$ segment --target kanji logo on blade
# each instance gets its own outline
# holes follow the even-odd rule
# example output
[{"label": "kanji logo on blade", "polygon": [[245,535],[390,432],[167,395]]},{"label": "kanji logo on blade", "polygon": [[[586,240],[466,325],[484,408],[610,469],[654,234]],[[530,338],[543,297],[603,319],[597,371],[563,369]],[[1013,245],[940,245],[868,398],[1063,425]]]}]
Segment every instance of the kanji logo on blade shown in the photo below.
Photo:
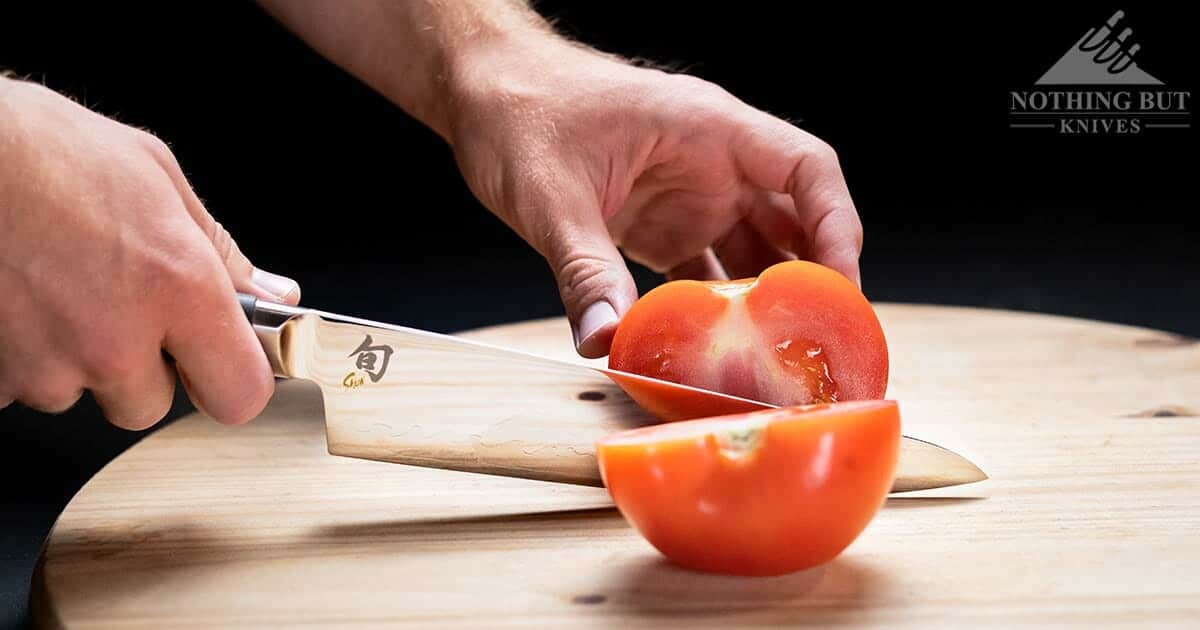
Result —
[{"label": "kanji logo on blade", "polygon": [[365,372],[372,382],[378,382],[386,373],[393,350],[390,346],[382,344],[375,345],[371,335],[366,335],[362,343],[347,356],[355,359],[354,366],[359,370]]}]

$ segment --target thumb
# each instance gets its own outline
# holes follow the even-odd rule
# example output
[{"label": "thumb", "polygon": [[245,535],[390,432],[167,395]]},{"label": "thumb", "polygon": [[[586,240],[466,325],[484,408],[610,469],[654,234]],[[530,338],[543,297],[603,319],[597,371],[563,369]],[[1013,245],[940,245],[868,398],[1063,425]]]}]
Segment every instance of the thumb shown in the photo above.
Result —
[{"label": "thumb", "polygon": [[568,221],[550,232],[550,240],[543,252],[555,275],[563,304],[570,322],[577,352],[585,358],[597,358],[607,355],[620,318],[632,306],[638,295],[636,284],[597,211],[580,220]]},{"label": "thumb", "polygon": [[236,290],[263,299],[293,305],[299,304],[300,288],[296,281],[255,267],[242,252],[233,238],[225,228],[211,216],[172,157],[166,164],[166,169],[190,216],[208,238],[227,270]]},{"label": "thumb", "polygon": [[243,253],[226,229],[205,212],[204,219],[197,221],[210,239],[218,255],[223,262],[237,291],[271,301],[295,305],[299,303],[300,295],[300,287],[295,280],[255,267]]}]

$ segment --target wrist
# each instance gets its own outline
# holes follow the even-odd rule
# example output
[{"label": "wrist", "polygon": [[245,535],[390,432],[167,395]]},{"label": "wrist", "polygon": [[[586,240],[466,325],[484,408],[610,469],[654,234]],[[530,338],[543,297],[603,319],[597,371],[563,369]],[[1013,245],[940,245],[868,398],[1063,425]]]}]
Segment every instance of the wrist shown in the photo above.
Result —
[{"label": "wrist", "polygon": [[472,122],[474,118],[501,107],[511,112],[542,110],[555,99],[569,98],[585,75],[592,74],[597,63],[616,65],[604,54],[561,37],[547,28],[541,29],[512,30],[489,38],[461,51],[447,67],[444,89],[445,138],[452,143],[459,130]]},{"label": "wrist", "polygon": [[457,111],[462,101],[480,90],[490,90],[493,83],[506,81],[527,65],[526,60],[538,56],[538,51],[564,42],[538,14],[530,9],[503,3],[503,8],[498,8],[485,1],[452,6],[456,8],[423,16],[429,26],[417,36],[424,41],[415,48],[426,56],[415,81],[413,74],[392,73],[390,89],[384,91],[387,96],[446,140],[451,141]]}]

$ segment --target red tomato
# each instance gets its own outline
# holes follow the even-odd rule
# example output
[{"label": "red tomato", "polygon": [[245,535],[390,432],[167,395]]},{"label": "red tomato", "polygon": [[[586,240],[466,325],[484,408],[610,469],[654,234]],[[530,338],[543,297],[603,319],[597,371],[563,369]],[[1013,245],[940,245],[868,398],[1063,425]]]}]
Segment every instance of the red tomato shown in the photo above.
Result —
[{"label": "red tomato", "polygon": [[898,406],[894,401],[879,400],[792,407],[649,426],[609,435],[597,442],[597,456],[603,480],[621,513],[652,545],[679,565],[696,570],[741,575],[778,575],[822,564],[837,556],[865,529],[885,500],[895,473],[901,436]]},{"label": "red tomato", "polygon": [[[888,382],[888,351],[882,328],[871,305],[855,284],[834,270],[807,261],[789,261],[769,267],[757,278],[720,282],[670,281],[646,293],[624,316],[613,338],[608,367],[782,406],[854,400],[882,399]],[[649,411],[675,409],[680,401],[656,400],[664,394],[632,382],[620,384]],[[721,409],[711,413],[658,413],[666,419],[692,418],[731,412]]]}]

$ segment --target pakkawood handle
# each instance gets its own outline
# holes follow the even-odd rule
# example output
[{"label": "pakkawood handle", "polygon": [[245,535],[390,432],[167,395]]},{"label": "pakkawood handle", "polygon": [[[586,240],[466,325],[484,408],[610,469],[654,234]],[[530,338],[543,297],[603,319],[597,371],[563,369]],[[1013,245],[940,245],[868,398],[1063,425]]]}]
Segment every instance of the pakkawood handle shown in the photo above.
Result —
[{"label": "pakkawood handle", "polygon": [[285,333],[288,323],[294,319],[309,312],[308,309],[261,300],[251,295],[238,293],[238,300],[248,320],[251,324],[266,354],[276,376],[285,377],[295,376],[289,368],[286,359],[289,350],[288,345],[289,339]]}]

